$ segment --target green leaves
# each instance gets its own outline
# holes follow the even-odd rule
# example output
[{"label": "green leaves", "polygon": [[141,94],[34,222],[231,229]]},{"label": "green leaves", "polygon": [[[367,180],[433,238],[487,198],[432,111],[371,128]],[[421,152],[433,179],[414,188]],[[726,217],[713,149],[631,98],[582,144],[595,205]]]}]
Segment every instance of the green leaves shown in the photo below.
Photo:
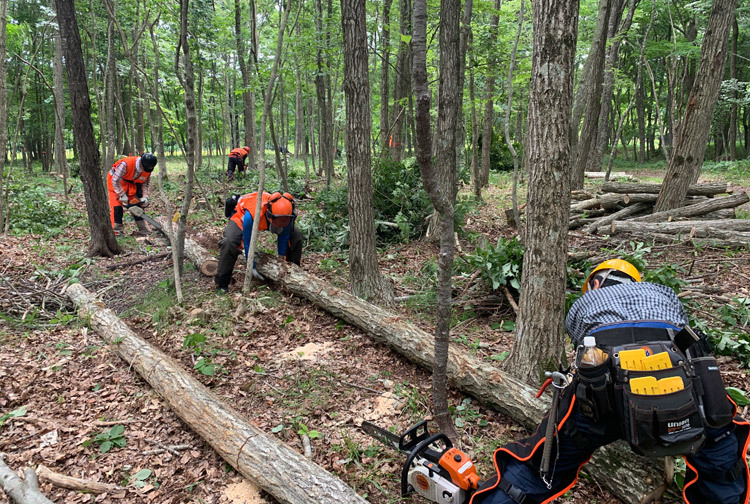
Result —
[{"label": "green leaves", "polygon": [[0,427],[4,426],[5,422],[10,419],[18,417],[25,416],[27,412],[26,406],[24,405],[1,416],[0,417]]},{"label": "green leaves", "polygon": [[496,245],[478,248],[475,253],[466,257],[466,261],[474,270],[479,269],[482,277],[491,287],[492,291],[506,285],[519,291],[521,283],[521,274],[524,249],[516,237],[510,240],[500,237]]},{"label": "green leaves", "polygon": [[112,427],[111,429],[103,431],[83,443],[83,446],[88,446],[92,444],[98,444],[100,447],[100,453],[104,454],[114,448],[121,448],[126,446],[126,440],[124,436],[125,429],[124,425],[119,424]]},{"label": "green leaves", "polygon": [[750,405],[750,399],[748,399],[744,391],[740,389],[733,387],[726,387],[726,391],[732,399],[737,405],[739,407]]}]

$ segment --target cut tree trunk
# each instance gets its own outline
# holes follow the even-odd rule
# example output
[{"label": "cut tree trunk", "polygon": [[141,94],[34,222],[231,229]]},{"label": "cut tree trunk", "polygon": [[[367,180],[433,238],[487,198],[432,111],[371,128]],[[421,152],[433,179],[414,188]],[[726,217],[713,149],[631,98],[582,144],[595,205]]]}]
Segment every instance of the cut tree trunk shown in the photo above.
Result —
[{"label": "cut tree trunk", "polygon": [[[386,344],[409,360],[431,370],[434,361],[433,346],[434,337],[395,314],[373,305],[310,274],[295,265],[280,260],[270,254],[260,253],[256,266],[257,270],[268,279],[279,283],[289,291],[304,298],[340,319],[358,327],[376,340]],[[451,349],[448,360],[448,378],[455,386],[493,408],[506,414],[529,429],[534,429],[549,406],[549,400],[536,399],[536,390],[492,365],[461,351]],[[636,457],[624,443],[619,442],[597,451],[584,470],[625,502],[637,502],[654,487],[662,484],[663,478],[657,469],[645,459]]]},{"label": "cut tree trunk", "polygon": [[[624,172],[613,172],[608,175],[610,179],[614,178],[619,179],[633,180],[636,178],[631,175]],[[606,172],[584,172],[585,178],[594,179],[602,179],[606,178],[607,174]]]},{"label": "cut tree trunk", "polygon": [[36,474],[32,468],[27,468],[24,473],[25,479],[20,478],[15,472],[8,467],[0,455],[0,485],[8,496],[17,504],[54,504],[51,500],[47,499],[40,491]]},{"label": "cut tree trunk", "polygon": [[[204,276],[215,276],[218,268],[218,262],[213,254],[192,240],[186,237],[184,243],[184,254],[199,270]],[[166,230],[172,223],[166,217],[155,217],[154,220],[158,222]]]},{"label": "cut tree trunk", "polygon": [[[433,346],[434,337],[395,314],[373,305],[310,274],[293,264],[282,261],[269,254],[260,252],[257,256],[256,268],[268,280],[279,283],[289,291],[307,300],[338,318],[358,327],[379,342],[383,342],[408,359],[430,370],[434,360]],[[538,424],[549,405],[548,399],[536,399],[536,390],[519,380],[491,365],[463,352],[452,350],[448,362],[448,376],[455,386],[493,408],[509,416],[527,428],[532,429]],[[664,480],[656,466],[645,459],[636,457],[624,443],[618,442],[597,451],[585,471],[625,502],[637,502],[653,488],[660,485]],[[206,250],[200,257],[210,256]]]},{"label": "cut tree trunk", "polygon": [[635,215],[639,213],[644,212],[653,206],[650,203],[642,202],[624,208],[614,213],[590,223],[583,228],[583,231],[594,234],[596,234],[599,228],[619,219]]},{"label": "cut tree trunk", "polygon": [[672,234],[685,233],[691,233],[691,235],[700,237],[711,236],[712,232],[730,233],[733,232],[750,232],[750,220],[740,219],[719,219],[721,220],[699,221],[694,220],[669,222],[653,223],[626,221],[613,221],[610,230],[611,234],[615,234],[621,232],[630,232],[634,231]]},{"label": "cut tree trunk", "polygon": [[68,286],[66,293],[79,307],[80,315],[110,344],[109,348],[137,371],[160,395],[169,406],[187,425],[204,439],[229,464],[249,480],[283,503],[297,504],[340,503],[367,503],[344,483],[283,443],[257,429],[237,412],[185,371],[177,362],[136,335],[117,316],[80,284]]},{"label": "cut tree trunk", "polygon": [[719,209],[730,208],[736,207],[747,203],[750,199],[746,193],[739,193],[730,196],[712,199],[696,204],[656,213],[633,219],[642,222],[655,222],[666,221],[676,217],[689,217],[703,215]]},{"label": "cut tree trunk", "polygon": [[710,247],[722,249],[729,248],[750,248],[750,233],[735,233],[731,239],[727,234],[727,238],[713,237],[699,238],[688,235],[658,233],[630,232],[630,235],[647,242],[653,241],[667,243],[678,243],[686,245],[691,245],[695,247],[707,248]]},{"label": "cut tree trunk", "polygon": [[594,208],[612,209],[618,206],[640,203],[654,203],[658,196],[654,194],[625,194],[607,193],[598,196],[592,199],[581,201],[570,205],[571,212],[582,211]]},{"label": "cut tree trunk", "polygon": [[[661,184],[641,183],[628,183],[604,182],[601,187],[602,192],[619,193],[643,193],[658,194],[661,188]],[[718,194],[729,193],[733,193],[733,187],[731,183],[707,183],[703,184],[696,184],[689,186],[687,196],[714,196]]]}]

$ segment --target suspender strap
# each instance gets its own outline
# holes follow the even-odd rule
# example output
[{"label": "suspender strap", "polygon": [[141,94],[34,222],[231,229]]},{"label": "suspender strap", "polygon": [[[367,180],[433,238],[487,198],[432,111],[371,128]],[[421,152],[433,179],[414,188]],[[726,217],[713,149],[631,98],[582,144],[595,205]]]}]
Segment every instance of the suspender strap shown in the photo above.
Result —
[{"label": "suspender strap", "polygon": [[527,499],[527,495],[517,487],[512,484],[505,479],[501,479],[498,484],[498,488],[508,495],[515,503],[520,504],[534,504],[534,501],[530,499]]}]

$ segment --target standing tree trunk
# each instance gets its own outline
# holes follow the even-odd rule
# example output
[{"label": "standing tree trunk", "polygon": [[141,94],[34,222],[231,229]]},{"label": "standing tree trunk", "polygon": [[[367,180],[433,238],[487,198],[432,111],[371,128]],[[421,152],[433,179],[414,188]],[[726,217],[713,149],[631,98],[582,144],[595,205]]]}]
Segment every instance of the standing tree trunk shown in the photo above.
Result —
[{"label": "standing tree trunk", "polygon": [[103,171],[105,172],[110,169],[115,160],[117,153],[117,142],[115,128],[116,123],[114,105],[115,107],[115,81],[116,77],[114,39],[114,23],[110,20],[108,26],[107,39],[108,43],[105,79],[105,90],[108,144],[104,161]]},{"label": "standing tree trunk", "polygon": [[472,62],[469,72],[469,85],[471,114],[472,134],[471,165],[471,181],[472,191],[476,200],[482,200],[481,186],[481,167],[478,156],[478,134],[479,130],[477,122],[476,99],[474,72],[475,64],[475,53],[473,45],[473,36],[470,31],[470,46]]},{"label": "standing tree trunk", "polygon": [[512,374],[531,383],[537,383],[545,369],[556,368],[563,352],[563,328],[568,237],[568,222],[570,198],[570,128],[573,87],[573,71],[579,6],[577,1],[561,0],[533,1],[533,32],[534,36],[528,114],[527,136],[524,163],[529,172],[529,185],[527,207],[526,239],[518,320],[514,346],[504,366]]},{"label": "standing tree trunk", "polygon": [[[585,83],[586,89],[586,110],[579,138],[571,157],[574,162],[571,184],[571,188],[575,190],[583,188],[584,174],[592,145],[596,145],[596,135],[600,119],[601,103],[601,96],[608,29],[612,2],[608,0],[600,0],[596,28],[591,51],[588,58],[592,60],[588,82]],[[575,122],[573,126],[575,132],[578,126]]]},{"label": "standing tree trunk", "polygon": [[482,187],[488,186],[489,178],[491,155],[491,148],[493,132],[493,123],[494,103],[493,98],[495,90],[495,67],[497,58],[496,53],[493,49],[496,44],[498,32],[499,16],[499,12],[502,5],[502,0],[495,0],[495,6],[491,17],[489,29],[489,46],[490,50],[488,55],[485,91],[485,108],[483,118],[482,145],[481,156],[481,170],[482,176],[481,183]]},{"label": "standing tree trunk", "polygon": [[343,85],[346,102],[346,146],[349,222],[350,226],[349,245],[350,288],[355,295],[366,300],[374,300],[379,304],[392,304],[393,292],[388,282],[379,271],[375,237],[371,164],[370,138],[372,126],[366,33],[366,15],[365,0],[341,0],[341,11],[344,49],[344,78]]},{"label": "standing tree trunk", "polygon": [[[63,178],[63,185],[65,198],[68,198],[68,168],[66,154],[64,134],[65,122],[64,117],[64,97],[62,43],[58,27],[55,31],[54,41],[55,51],[53,70],[53,90],[55,113],[55,157],[58,167],[58,172]],[[51,0],[51,7],[54,11],[54,0]]]},{"label": "standing tree trunk", "polygon": [[[252,142],[252,133],[253,127],[251,121],[252,117],[250,112],[251,106],[250,73],[247,63],[244,57],[245,51],[242,35],[240,0],[234,0],[235,12],[235,38],[237,54],[243,86],[242,93],[243,102],[244,136],[244,145],[251,147],[251,153],[254,149]],[[247,154],[251,161],[255,158],[253,151],[253,155]]]},{"label": "standing tree trunk", "polygon": [[6,30],[8,0],[0,0],[0,144],[1,148],[0,157],[0,226],[5,220],[4,209],[6,204],[3,188],[3,180],[6,157],[7,133],[7,74],[6,51],[7,43],[6,39],[7,35]]},{"label": "standing tree trunk", "polygon": [[88,252],[88,256],[103,256],[108,257],[121,252],[110,223],[109,212],[108,195],[101,175],[98,150],[91,120],[91,106],[78,26],[75,15],[75,7],[74,0],[56,0],[56,9],[66,64],[73,122],[73,129],[80,161],[80,174],[83,184],[91,237]]},{"label": "standing tree trunk", "polygon": [[390,12],[393,0],[384,0],[383,5],[383,18],[381,34],[382,44],[381,73],[381,87],[380,91],[381,95],[380,112],[380,139],[383,150],[387,149],[390,126],[389,119],[389,100],[390,92],[389,83],[390,61]]},{"label": "standing tree trunk", "polygon": [[411,45],[402,39],[404,35],[409,35],[412,31],[410,20],[411,6],[411,0],[399,0],[400,28],[401,37],[397,59],[397,70],[394,85],[393,109],[389,119],[390,133],[387,140],[391,158],[398,162],[402,161],[404,156],[404,146],[406,142],[406,134],[408,126],[406,121],[407,111],[406,102],[411,91],[411,78],[412,52]]},{"label": "standing tree trunk", "polygon": [[[737,150],[736,146],[737,140],[738,106],[737,102],[738,98],[738,93],[736,87],[731,92],[732,99],[730,109],[729,140],[729,161],[737,161]],[[730,67],[729,78],[735,80],[737,79],[737,73],[736,56],[738,48],[739,30],[737,18],[738,17],[734,16],[732,27],[732,48],[729,54]]]},{"label": "standing tree trunk", "polygon": [[156,148],[159,165],[159,175],[162,182],[168,180],[168,174],[166,166],[166,158],[164,146],[163,121],[159,92],[159,71],[160,57],[157,43],[154,31],[154,25],[158,22],[155,20],[149,27],[150,35],[154,52],[154,60],[152,96],[155,106],[154,115],[151,120],[152,128],[156,124]]},{"label": "standing tree trunk", "polygon": [[727,55],[729,33],[734,17],[737,0],[715,0],[709,17],[701,52],[701,57],[695,80],[674,146],[660,194],[653,211],[658,212],[677,208],[681,206],[690,184],[697,182],[703,162],[714,109],[718,97]]},{"label": "standing tree trunk", "polygon": [[[333,130],[331,104],[329,99],[330,71],[328,56],[324,57],[324,50],[329,49],[323,40],[319,40],[317,52],[317,73],[315,79],[316,90],[318,102],[318,112],[320,119],[320,143],[319,147],[320,159],[320,169],[326,174],[326,187],[330,187],[330,183],[333,172]],[[324,19],[322,0],[315,0],[316,11],[315,22],[319,33],[324,34],[324,21],[327,29],[328,21]]]}]

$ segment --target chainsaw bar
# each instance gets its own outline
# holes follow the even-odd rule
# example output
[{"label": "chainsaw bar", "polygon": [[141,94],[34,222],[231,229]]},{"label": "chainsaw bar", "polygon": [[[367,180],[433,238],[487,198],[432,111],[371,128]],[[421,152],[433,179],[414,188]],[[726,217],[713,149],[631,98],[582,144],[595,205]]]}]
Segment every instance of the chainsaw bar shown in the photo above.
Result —
[{"label": "chainsaw bar", "polygon": [[142,207],[134,205],[130,205],[132,206],[127,207],[128,211],[135,217],[141,217],[154,227],[154,228],[165,236],[167,236],[162,226],[155,220],[146,214]]},{"label": "chainsaw bar", "polygon": [[400,437],[397,435],[378,426],[366,421],[363,421],[361,427],[364,432],[371,436],[390,448],[400,451],[399,447]]}]

